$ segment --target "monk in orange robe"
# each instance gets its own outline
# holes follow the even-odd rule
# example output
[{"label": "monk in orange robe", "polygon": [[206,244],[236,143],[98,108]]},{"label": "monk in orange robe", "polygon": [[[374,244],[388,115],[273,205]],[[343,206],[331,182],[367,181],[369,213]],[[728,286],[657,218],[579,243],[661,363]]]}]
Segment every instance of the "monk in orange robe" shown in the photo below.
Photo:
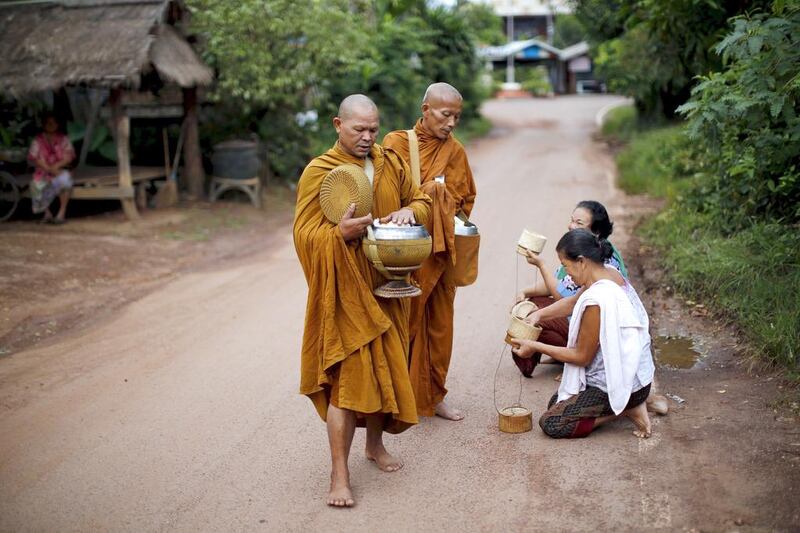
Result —
[{"label": "monk in orange robe", "polygon": [[[382,441],[382,432],[399,433],[418,421],[413,391],[408,374],[409,299],[381,299],[373,295],[373,289],[387,282],[374,268],[361,249],[361,238],[375,217],[400,224],[427,221],[431,202],[413,183],[407,167],[398,155],[375,144],[379,126],[378,109],[370,99],[362,95],[351,95],[344,100],[334,121],[339,140],[332,148],[309,163],[299,180],[293,233],[296,250],[309,287],[302,347],[300,392],[310,398],[321,418],[326,421],[332,460],[331,484],[327,504],[339,507],[351,507],[354,503],[349,477],[348,457],[356,426],[366,426],[366,456],[382,470],[392,472],[402,468],[402,462],[388,453]],[[353,218],[354,204],[338,225],[328,221],[321,210],[319,192],[323,179],[334,167],[350,163],[363,167],[373,183],[373,201],[371,214]]]},{"label": "monk in orange robe", "polygon": [[[437,415],[450,420],[462,420],[464,415],[443,401],[447,393],[446,380],[452,352],[455,285],[451,276],[455,260],[454,237],[454,218],[461,210],[467,217],[471,213],[476,195],[476,187],[463,145],[451,135],[459,121],[462,110],[462,97],[454,87],[445,83],[434,83],[427,89],[422,105],[422,116],[413,128],[418,136],[421,189],[433,199],[432,215],[426,225],[433,238],[433,253],[413,276],[422,291],[422,295],[411,300],[410,334],[412,338],[410,375],[416,398],[418,415],[424,416]],[[411,164],[408,135],[406,131],[400,130],[387,134],[383,141],[383,146],[396,151],[407,163]]]}]

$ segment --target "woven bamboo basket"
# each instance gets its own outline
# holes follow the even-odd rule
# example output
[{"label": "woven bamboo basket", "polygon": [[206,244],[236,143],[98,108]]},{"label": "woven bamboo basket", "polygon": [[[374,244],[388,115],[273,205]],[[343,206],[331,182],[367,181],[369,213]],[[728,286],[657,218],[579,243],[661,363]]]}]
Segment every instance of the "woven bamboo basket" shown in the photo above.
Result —
[{"label": "woven bamboo basket", "polygon": [[507,433],[523,433],[532,430],[532,411],[525,407],[517,405],[516,406],[506,407],[498,411],[498,424],[500,431]]},{"label": "woven bamboo basket", "polygon": [[524,229],[518,241],[517,252],[521,255],[527,255],[527,250],[537,254],[541,253],[547,241],[545,236],[532,232],[527,229]]},{"label": "woven bamboo basket", "polygon": [[332,169],[323,180],[320,189],[320,204],[324,215],[331,223],[338,224],[351,204],[356,204],[356,209],[353,217],[362,217],[370,213],[372,206],[372,186],[366,174],[362,168],[354,164],[345,164]]},{"label": "woven bamboo basket", "polygon": [[532,302],[524,300],[515,305],[512,309],[508,328],[505,339],[506,344],[512,344],[511,339],[514,338],[532,340],[537,340],[542,331],[541,327],[527,323],[524,320],[529,314],[537,309],[537,306]]}]

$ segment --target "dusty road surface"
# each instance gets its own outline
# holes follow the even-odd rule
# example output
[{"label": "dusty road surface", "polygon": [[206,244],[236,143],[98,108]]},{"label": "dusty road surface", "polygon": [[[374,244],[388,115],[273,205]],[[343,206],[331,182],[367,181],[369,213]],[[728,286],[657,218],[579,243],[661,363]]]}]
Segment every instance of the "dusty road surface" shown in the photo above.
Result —
[{"label": "dusty road surface", "polygon": [[[544,531],[800,529],[797,491],[800,484],[800,425],[785,413],[775,382],[744,375],[721,343],[712,338],[706,358],[692,370],[660,370],[661,389],[686,399],[666,417],[655,420],[653,438],[637,441],[624,421],[611,424],[582,441],[550,441],[537,429],[522,436],[498,433],[492,379],[502,346],[507,310],[518,286],[533,282],[532,272],[514,254],[514,244],[523,226],[544,233],[550,239],[546,258],[554,264],[552,249],[577,201],[591,198],[606,202],[620,221],[626,218],[625,199],[613,190],[611,160],[592,139],[595,114],[614,97],[489,102],[485,112],[497,125],[492,135],[469,148],[480,192],[474,216],[483,233],[480,279],[457,295],[456,341],[450,381],[450,401],[468,414],[462,423],[429,418],[407,432],[387,439],[389,448],[405,459],[406,467],[396,474],[381,473],[363,457],[364,433],[357,434],[350,462],[357,507],[350,510],[329,509],[323,504],[329,469],[326,434],[309,401],[297,394],[300,336],[307,292],[286,225],[274,227],[284,235],[265,246],[264,252],[210,271],[186,273],[101,322],[48,344],[0,358],[0,531]],[[556,368],[547,365],[522,383],[522,401],[539,416],[556,387]],[[506,406],[518,398],[518,375],[508,356],[501,364],[498,380],[499,403]],[[679,310],[657,327],[686,328]],[[638,250],[623,249],[629,262]],[[665,303],[650,306],[666,314]]]}]

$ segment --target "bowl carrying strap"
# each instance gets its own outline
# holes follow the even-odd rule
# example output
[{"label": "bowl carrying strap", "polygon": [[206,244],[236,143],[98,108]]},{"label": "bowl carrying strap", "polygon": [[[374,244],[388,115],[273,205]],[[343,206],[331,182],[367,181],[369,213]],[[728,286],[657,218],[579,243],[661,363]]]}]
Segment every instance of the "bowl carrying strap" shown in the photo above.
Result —
[{"label": "bowl carrying strap", "polygon": [[410,163],[412,178],[416,187],[419,187],[421,183],[421,171],[419,147],[419,141],[416,132],[412,129],[406,131],[408,138],[409,145]]}]

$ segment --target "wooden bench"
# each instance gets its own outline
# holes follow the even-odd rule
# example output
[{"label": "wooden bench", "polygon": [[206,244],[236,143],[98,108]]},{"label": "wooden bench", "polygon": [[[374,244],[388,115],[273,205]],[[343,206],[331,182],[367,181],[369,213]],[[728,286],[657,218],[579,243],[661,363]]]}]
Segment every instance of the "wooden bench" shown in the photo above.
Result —
[{"label": "wooden bench", "polygon": [[[164,167],[153,167],[135,166],[131,167],[132,186],[119,186],[119,173],[117,167],[92,167],[84,166],[70,171],[72,176],[73,186],[70,199],[95,200],[133,200],[140,199],[137,203],[140,208],[145,208],[143,200],[145,189],[152,181],[166,178]],[[29,186],[33,178],[32,173],[14,175],[13,177],[21,196],[30,198]]]}]

